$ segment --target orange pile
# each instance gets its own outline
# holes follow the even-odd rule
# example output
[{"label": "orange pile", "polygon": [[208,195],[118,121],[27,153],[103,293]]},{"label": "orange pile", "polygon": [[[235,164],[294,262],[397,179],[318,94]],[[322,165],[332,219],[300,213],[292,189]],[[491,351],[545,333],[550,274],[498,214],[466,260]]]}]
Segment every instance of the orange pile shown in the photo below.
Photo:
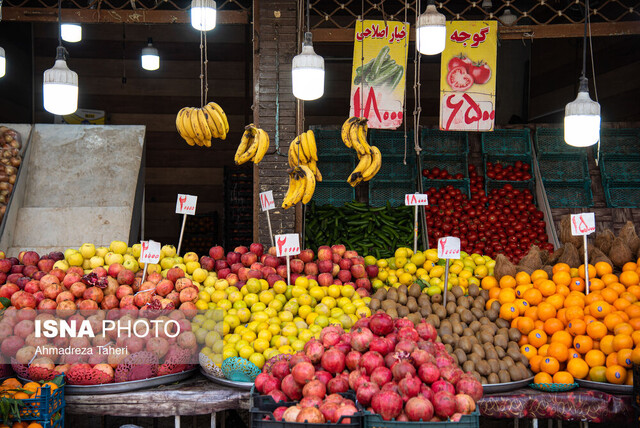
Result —
[{"label": "orange pile", "polygon": [[554,265],[551,279],[544,270],[536,270],[530,275],[522,271],[514,277],[505,275],[498,283],[495,278],[483,279],[481,288],[489,290],[488,309],[495,300],[501,304],[500,317],[507,320],[522,333],[521,353],[527,357],[537,383],[573,383],[575,379],[588,379],[594,381],[633,385],[631,364],[640,364],[640,259],[635,263],[627,263],[619,276],[613,274],[612,266],[603,261],[589,266],[589,294],[585,296],[585,278],[584,265],[572,270],[568,265],[562,263]]},{"label": "orange pile", "polygon": [[[49,386],[52,392],[59,387],[54,382],[47,382],[42,384],[35,382],[30,382],[23,384],[15,378],[9,378],[4,380],[0,386],[0,400],[4,398],[23,399],[33,399],[39,397],[42,393],[44,387]],[[40,423],[34,422],[26,422],[16,422],[11,425],[0,424],[0,428],[40,428],[44,427]]]}]

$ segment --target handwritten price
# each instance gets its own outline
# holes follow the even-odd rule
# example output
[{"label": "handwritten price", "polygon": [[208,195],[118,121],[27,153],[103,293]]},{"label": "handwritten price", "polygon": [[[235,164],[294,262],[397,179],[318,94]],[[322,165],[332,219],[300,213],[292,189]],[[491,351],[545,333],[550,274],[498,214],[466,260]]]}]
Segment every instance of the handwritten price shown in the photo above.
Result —
[{"label": "handwritten price", "polygon": [[495,116],[495,111],[491,102],[485,101],[476,102],[470,94],[465,93],[463,94],[452,94],[444,98],[443,117],[446,120],[444,130],[470,130],[477,129],[488,130],[492,129]]},{"label": "handwritten price", "polygon": [[571,214],[571,223],[572,235],[577,236],[588,235],[596,231],[595,217],[594,213],[584,213],[582,214]]}]

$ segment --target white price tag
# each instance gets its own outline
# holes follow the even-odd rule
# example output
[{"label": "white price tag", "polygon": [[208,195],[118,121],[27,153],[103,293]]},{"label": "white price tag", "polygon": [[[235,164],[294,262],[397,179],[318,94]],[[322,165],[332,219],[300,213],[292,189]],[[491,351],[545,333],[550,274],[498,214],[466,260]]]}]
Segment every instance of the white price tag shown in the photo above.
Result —
[{"label": "white price tag", "polygon": [[275,235],[277,255],[278,257],[285,256],[290,256],[299,254],[300,252],[299,234],[286,234],[284,235]]},{"label": "white price tag", "polygon": [[273,193],[270,189],[269,191],[263,192],[259,194],[262,211],[269,211],[267,210],[275,209],[275,204],[273,196]]},{"label": "white price tag", "polygon": [[159,262],[160,258],[161,247],[160,243],[150,240],[148,241],[141,241],[141,250],[139,260],[139,262],[144,263],[150,263],[155,264]]},{"label": "white price tag", "polygon": [[412,194],[406,194],[405,197],[405,205],[408,206],[424,206],[428,205],[428,195],[426,194],[419,194],[416,193]]},{"label": "white price tag", "polygon": [[182,194],[178,194],[176,205],[176,214],[180,214],[195,215],[197,200],[197,196],[191,195]]},{"label": "white price tag", "polygon": [[571,214],[571,229],[572,235],[577,236],[581,236],[588,235],[596,231],[596,226],[595,217],[594,213],[584,213],[580,214]]},{"label": "white price tag", "polygon": [[460,239],[456,237],[443,237],[438,240],[438,257],[445,259],[460,259]]}]

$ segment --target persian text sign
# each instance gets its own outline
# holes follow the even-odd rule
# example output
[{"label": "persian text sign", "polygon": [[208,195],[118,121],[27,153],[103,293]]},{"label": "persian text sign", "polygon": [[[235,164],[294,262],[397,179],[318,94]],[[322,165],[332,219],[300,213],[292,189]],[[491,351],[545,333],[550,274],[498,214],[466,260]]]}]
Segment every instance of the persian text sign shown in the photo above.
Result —
[{"label": "persian text sign", "polygon": [[276,243],[277,257],[288,256],[296,255],[300,253],[299,234],[286,234],[284,235],[275,235]]},{"label": "persian text sign", "polygon": [[368,20],[357,20],[356,25],[352,72],[351,91],[350,116],[364,117],[368,119],[368,128],[385,129],[396,129],[402,124],[404,103],[409,30],[409,24],[396,21]]},{"label": "persian text sign", "polygon": [[440,129],[462,131],[492,131],[494,126],[496,93],[495,92],[497,53],[497,21],[452,21],[446,23],[447,38],[441,61]]},{"label": "persian text sign", "polygon": [[424,206],[428,205],[428,195],[426,194],[419,194],[413,193],[415,194],[406,194],[405,197],[405,205],[408,206],[417,206],[424,205]]},{"label": "persian text sign", "polygon": [[263,192],[259,194],[259,195],[262,211],[267,211],[273,209],[275,209],[275,204],[274,200],[273,193],[270,189],[269,191]]},{"label": "persian text sign", "polygon": [[197,200],[197,196],[182,194],[178,194],[176,205],[176,214],[182,214],[195,215]]},{"label": "persian text sign", "polygon": [[596,226],[595,217],[594,213],[584,213],[580,214],[571,214],[571,227],[572,235],[579,236],[588,235],[596,231]]},{"label": "persian text sign", "polygon": [[444,259],[460,259],[460,239],[456,237],[452,237],[443,237],[438,240],[438,257]]},{"label": "persian text sign", "polygon": [[142,263],[149,263],[154,264],[158,263],[160,259],[161,247],[160,243],[155,241],[150,240],[148,241],[141,241],[141,250],[139,260]]}]

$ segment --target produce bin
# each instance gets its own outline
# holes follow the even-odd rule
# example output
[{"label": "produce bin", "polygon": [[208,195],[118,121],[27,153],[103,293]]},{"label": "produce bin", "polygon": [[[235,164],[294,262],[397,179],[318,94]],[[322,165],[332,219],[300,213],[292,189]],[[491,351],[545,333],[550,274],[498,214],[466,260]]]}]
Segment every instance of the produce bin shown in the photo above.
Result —
[{"label": "produce bin", "polygon": [[470,197],[470,179],[466,178],[459,180],[439,180],[429,179],[423,178],[423,191],[427,192],[426,191],[433,187],[433,188],[440,189],[448,186],[452,186],[457,189],[459,189],[468,197]]},{"label": "produce bin", "polygon": [[415,180],[399,181],[386,181],[378,180],[374,177],[369,183],[369,205],[375,207],[380,207],[386,205],[388,201],[391,206],[404,205],[405,195],[409,193],[415,193],[416,183],[415,185]]},{"label": "produce bin", "polygon": [[453,428],[479,428],[479,418],[480,414],[477,408],[474,412],[470,414],[462,415],[460,421],[456,422],[445,421],[439,422],[399,422],[394,420],[390,421],[383,420],[381,416],[377,414],[373,414],[369,412],[365,412],[363,428],[428,428],[432,427]]},{"label": "produce bin", "polygon": [[340,130],[330,130],[316,129],[312,128],[316,141],[316,144],[319,156],[319,160],[321,161],[323,155],[334,154],[347,154],[350,149],[343,143]]},{"label": "produce bin", "polygon": [[497,190],[502,189],[505,185],[510,184],[515,189],[523,190],[524,189],[528,189],[534,197],[533,201],[535,204],[536,199],[535,184],[533,180],[523,181],[517,181],[495,180],[487,179],[485,182],[485,192],[488,196],[492,190]]},{"label": "produce bin", "polygon": [[[375,146],[381,151],[383,163],[385,162],[385,156],[394,155],[404,157],[405,151],[405,136],[404,131],[400,130],[395,131],[391,130],[386,130],[370,129],[368,135],[368,143],[373,146]],[[406,138],[406,146],[407,162],[410,158],[415,160],[414,141],[414,135],[413,131],[408,131]]]},{"label": "produce bin", "polygon": [[614,208],[640,208],[640,182],[630,182],[609,181],[603,183],[605,192],[606,201],[608,206]]},{"label": "produce bin", "polygon": [[637,147],[638,152],[635,156],[607,153],[603,154],[600,163],[600,168],[603,181],[634,182],[640,182],[640,146]]},{"label": "produce bin", "polygon": [[[273,412],[277,407],[285,406],[286,408],[299,403],[297,401],[281,402],[276,403],[270,395],[260,395],[256,390],[254,385],[251,390],[251,396],[253,401],[252,406],[253,409],[269,412]],[[356,398],[354,393],[351,391],[347,391],[349,392],[340,393],[341,396],[356,402]]]},{"label": "produce bin", "polygon": [[[50,387],[44,387],[40,396],[35,398],[26,399],[22,400],[24,406],[20,408],[20,421],[28,421],[37,422],[45,428],[51,428],[64,427],[64,411],[66,404],[64,396],[64,384],[52,392]],[[61,416],[56,420],[52,422],[52,420],[59,411]],[[17,423],[17,420],[12,421]]]},{"label": "produce bin", "polygon": [[318,183],[318,185],[326,181],[330,182],[333,181],[342,181],[346,183],[350,175],[355,168],[357,158],[347,152],[341,152],[339,155],[323,156],[321,152],[317,164],[317,166],[323,178],[322,182]]},{"label": "produce bin", "polygon": [[394,181],[398,180],[403,181],[415,181],[416,174],[415,159],[413,158],[407,157],[407,165],[404,164],[404,157],[400,155],[391,155],[385,156],[383,153],[381,167],[377,174],[369,181],[371,182],[376,180],[389,181]]},{"label": "produce bin", "polygon": [[591,207],[593,204],[593,198],[590,180],[563,181],[547,180],[543,181],[549,205],[552,208],[570,208]]},{"label": "produce bin", "polygon": [[327,204],[336,206],[340,206],[347,202],[350,202],[355,199],[355,189],[348,184],[346,180],[342,181],[324,181],[317,183],[315,191],[312,200],[318,205],[322,205]]},{"label": "produce bin", "polygon": [[468,164],[466,155],[462,156],[456,155],[439,155],[422,153],[422,168],[430,170],[434,168],[438,168],[441,170],[445,170],[454,177],[457,174],[463,174],[463,177],[468,177]]},{"label": "produce bin", "polygon": [[578,156],[575,154],[538,154],[538,161],[540,172],[543,180],[590,180],[588,165],[586,156]]},{"label": "produce bin", "polygon": [[[600,149],[601,153],[615,153],[629,155],[638,155],[640,152],[640,129],[621,129],[605,128],[600,130]],[[598,146],[594,146],[594,150],[596,150]]]},{"label": "produce bin", "polygon": [[531,146],[529,129],[497,129],[492,132],[484,132],[481,134],[482,142],[482,154],[531,154]]},{"label": "produce bin", "polygon": [[585,148],[581,148],[568,145],[564,140],[564,128],[538,128],[535,132],[535,143],[538,156],[543,155],[566,154],[586,156],[587,152]]},{"label": "produce bin", "polygon": [[469,152],[468,135],[466,132],[444,131],[439,130],[423,129],[421,135],[421,145],[423,154],[442,154],[462,156],[466,156]]}]

